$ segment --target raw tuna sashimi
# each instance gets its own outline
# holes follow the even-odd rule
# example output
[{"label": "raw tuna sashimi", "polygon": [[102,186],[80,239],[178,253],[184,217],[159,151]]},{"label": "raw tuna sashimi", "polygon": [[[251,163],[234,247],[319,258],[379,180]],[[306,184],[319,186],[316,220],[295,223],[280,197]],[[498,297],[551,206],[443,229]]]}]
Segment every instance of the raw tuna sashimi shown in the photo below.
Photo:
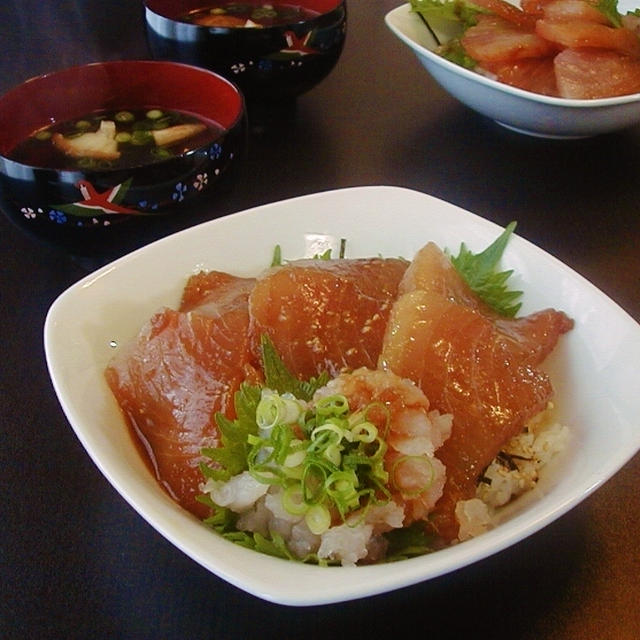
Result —
[{"label": "raw tuna sashimi", "polygon": [[158,480],[181,505],[198,516],[203,516],[209,511],[195,500],[202,478],[199,468],[202,447],[217,445],[219,436],[214,414],[219,411],[233,417],[233,395],[243,380],[252,375],[248,338],[249,319],[245,294],[243,306],[241,296],[234,297],[226,310],[219,305],[213,315],[164,309],[157,312],[143,328],[134,342],[113,358],[105,372],[106,378],[130,426],[143,444]]},{"label": "raw tuna sashimi", "polygon": [[543,18],[536,22],[536,34],[545,40],[554,44],[561,48],[596,48],[610,50],[636,58],[640,58],[640,39],[632,32],[625,28],[617,28],[598,23],[579,20],[568,22]]},{"label": "raw tuna sashimi", "polygon": [[551,2],[547,2],[540,8],[540,15],[548,20],[568,22],[576,20],[590,22],[612,26],[610,21],[603,12],[596,7],[596,3],[592,3],[585,0],[552,0]]},{"label": "raw tuna sashimi", "polygon": [[520,7],[523,12],[534,17],[542,17],[543,13],[544,7],[551,2],[556,0],[520,0]]},{"label": "raw tuna sashimi", "polygon": [[503,62],[483,63],[482,67],[499,81],[514,87],[549,96],[558,96],[558,90],[553,57],[538,57],[518,60],[513,62],[509,61]]},{"label": "raw tuna sashimi", "polygon": [[250,297],[251,337],[256,355],[261,335],[268,334],[287,368],[303,380],[325,371],[334,376],[342,371],[363,367],[376,368],[391,306],[396,297],[399,283],[408,265],[403,259],[365,259],[299,260],[270,270],[258,278]]},{"label": "raw tuna sashimi", "polygon": [[[476,24],[467,28],[460,38],[460,43],[465,52],[476,64],[476,71],[508,85],[543,95],[573,99],[591,99],[627,95],[640,92],[640,38],[639,17],[630,14],[614,19],[615,12],[608,11],[611,7],[593,0],[522,0],[521,9],[499,0],[481,0],[477,4],[488,12],[478,15]],[[448,50],[446,46],[442,49],[445,56]]]},{"label": "raw tuna sashimi", "polygon": [[201,271],[188,279],[183,291],[179,311],[190,311],[197,308],[200,313],[215,313],[218,308],[224,313],[232,308],[246,308],[249,294],[255,283],[255,278],[240,278],[224,272],[216,271]]},{"label": "raw tuna sashimi", "polygon": [[525,12],[514,4],[503,0],[474,0],[473,4],[484,9],[497,16],[521,28],[532,28],[535,22],[535,18]]},{"label": "raw tuna sashimi", "polygon": [[614,52],[595,49],[565,49],[554,59],[554,64],[560,95],[566,98],[583,99],[596,99],[630,94],[640,92],[640,60]]},{"label": "raw tuna sashimi", "polygon": [[531,29],[522,28],[498,16],[488,15],[481,15],[476,25],[467,29],[461,39],[461,43],[468,54],[479,63],[513,61],[528,58],[544,57],[548,56],[556,50],[555,46],[538,35]]}]

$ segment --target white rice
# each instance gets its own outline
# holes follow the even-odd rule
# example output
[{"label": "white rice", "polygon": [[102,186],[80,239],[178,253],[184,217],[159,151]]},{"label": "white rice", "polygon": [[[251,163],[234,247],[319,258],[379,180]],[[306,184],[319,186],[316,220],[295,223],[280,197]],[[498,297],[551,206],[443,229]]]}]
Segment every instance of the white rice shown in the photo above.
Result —
[{"label": "white rice", "polygon": [[240,513],[236,526],[239,530],[259,533],[265,536],[276,534],[282,536],[291,552],[297,557],[301,559],[310,554],[317,554],[318,558],[340,563],[344,566],[350,566],[365,558],[370,561],[383,558],[386,551],[386,543],[382,535],[386,531],[403,526],[404,509],[393,501],[369,508],[362,520],[360,514],[355,514],[344,524],[331,527],[319,536],[310,531],[302,515],[295,515],[286,511],[282,505],[282,490],[276,486],[271,486],[264,494]]},{"label": "white rice", "polygon": [[538,482],[541,469],[557,454],[566,448],[569,437],[569,429],[564,425],[549,420],[550,407],[529,423],[524,431],[510,440],[486,470],[478,486],[475,498],[457,503],[455,512],[460,526],[458,540],[463,541],[476,536],[492,528],[500,509],[522,494],[534,488]]}]

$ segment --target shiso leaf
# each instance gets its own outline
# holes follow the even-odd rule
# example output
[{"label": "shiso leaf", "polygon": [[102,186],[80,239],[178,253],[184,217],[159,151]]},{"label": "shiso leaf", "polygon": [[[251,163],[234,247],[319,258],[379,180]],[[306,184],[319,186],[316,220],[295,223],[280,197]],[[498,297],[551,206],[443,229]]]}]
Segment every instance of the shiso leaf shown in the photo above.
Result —
[{"label": "shiso leaf", "polygon": [[611,23],[614,27],[618,27],[622,26],[621,15],[618,10],[618,0],[599,0],[595,6]]},{"label": "shiso leaf", "polygon": [[329,376],[326,371],[316,377],[312,377],[307,381],[301,381],[288,370],[279,355],[269,336],[264,333],[261,337],[261,347],[263,368],[265,379],[265,386],[281,394],[286,393],[291,393],[300,400],[310,400],[317,389],[328,384]]},{"label": "shiso leaf", "polygon": [[386,561],[390,562],[426,554],[433,551],[433,537],[426,532],[424,525],[418,522],[415,522],[405,528],[395,529],[383,534],[388,543]]},{"label": "shiso leaf", "polygon": [[[270,265],[272,267],[282,266],[286,261],[282,256],[282,249],[280,245],[275,245]],[[329,248],[319,254],[317,253],[312,256],[312,259],[325,260],[329,260],[333,259],[332,250]],[[341,238],[338,253],[339,253],[338,258],[345,258],[346,243],[346,239]]]},{"label": "shiso leaf", "polygon": [[[201,463],[200,468],[205,477],[223,481],[248,469],[247,460],[250,448],[248,441],[250,435],[255,435],[259,432],[256,420],[256,410],[261,398],[262,386],[242,383],[234,396],[235,419],[231,420],[220,412],[216,413],[215,418],[220,434],[220,447],[204,447],[201,452],[213,463]],[[327,371],[307,381],[301,381],[292,374],[284,364],[270,338],[266,334],[261,337],[261,350],[266,387],[281,394],[290,393],[302,400],[310,400],[317,389],[327,384],[329,377]]]},{"label": "shiso leaf", "polygon": [[482,252],[475,254],[468,249],[465,244],[461,243],[458,256],[450,256],[451,261],[458,272],[473,290],[485,303],[502,316],[509,317],[514,317],[521,307],[521,303],[517,302],[524,292],[509,289],[506,282],[512,274],[512,270],[498,271],[497,267],[517,223],[513,221],[508,225],[500,236]]},{"label": "shiso leaf", "polygon": [[202,448],[202,454],[215,463],[215,467],[202,463],[200,467],[205,477],[217,480],[227,480],[231,477],[240,473],[247,468],[247,458],[249,450],[248,436],[257,434],[258,429],[255,417],[256,409],[261,397],[261,390],[259,386],[243,383],[235,394],[234,401],[236,420],[230,420],[219,411],[215,417],[221,435],[219,447]]},{"label": "shiso leaf", "polygon": [[282,258],[281,246],[277,244],[274,248],[271,264],[270,266],[273,267],[278,266],[282,266],[283,263]]}]

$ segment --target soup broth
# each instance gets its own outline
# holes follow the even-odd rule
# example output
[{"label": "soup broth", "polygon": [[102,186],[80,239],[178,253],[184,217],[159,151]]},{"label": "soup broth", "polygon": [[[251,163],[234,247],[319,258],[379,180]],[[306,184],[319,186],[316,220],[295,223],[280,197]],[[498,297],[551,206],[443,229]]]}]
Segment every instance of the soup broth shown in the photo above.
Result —
[{"label": "soup broth", "polygon": [[319,13],[297,5],[279,2],[257,3],[235,2],[217,2],[200,9],[191,11],[182,17],[184,21],[203,26],[236,27],[267,27],[290,24],[305,21],[316,17]]},{"label": "soup broth", "polygon": [[103,110],[90,113],[78,118],[54,124],[36,131],[14,148],[8,155],[10,159],[23,164],[60,170],[97,170],[130,168],[157,162],[179,155],[209,143],[223,133],[223,128],[216,123],[204,120],[188,113],[156,108],[111,111]]}]

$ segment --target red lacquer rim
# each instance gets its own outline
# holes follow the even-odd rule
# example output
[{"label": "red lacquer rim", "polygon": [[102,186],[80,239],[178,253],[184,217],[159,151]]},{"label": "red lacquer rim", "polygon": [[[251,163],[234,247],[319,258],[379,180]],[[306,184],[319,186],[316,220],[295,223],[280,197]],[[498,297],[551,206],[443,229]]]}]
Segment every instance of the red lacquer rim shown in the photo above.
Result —
[{"label": "red lacquer rim", "polygon": [[[155,13],[171,20],[178,20],[187,13],[194,10],[203,8],[207,6],[206,1],[200,0],[144,0],[145,6]],[[335,9],[342,4],[344,0],[284,0],[283,4],[291,4],[322,14],[327,13]],[[259,5],[265,3],[265,0],[243,0],[243,2]]]},{"label": "red lacquer rim", "polygon": [[0,98],[0,121],[5,125],[0,130],[0,153],[4,155],[35,130],[52,123],[67,120],[101,109],[131,109],[154,106],[191,112],[216,122],[227,130],[233,128],[243,116],[244,104],[242,95],[232,83],[213,72],[180,63],[156,61],[135,61],[131,60],[95,63],[71,68],[32,78]]}]

